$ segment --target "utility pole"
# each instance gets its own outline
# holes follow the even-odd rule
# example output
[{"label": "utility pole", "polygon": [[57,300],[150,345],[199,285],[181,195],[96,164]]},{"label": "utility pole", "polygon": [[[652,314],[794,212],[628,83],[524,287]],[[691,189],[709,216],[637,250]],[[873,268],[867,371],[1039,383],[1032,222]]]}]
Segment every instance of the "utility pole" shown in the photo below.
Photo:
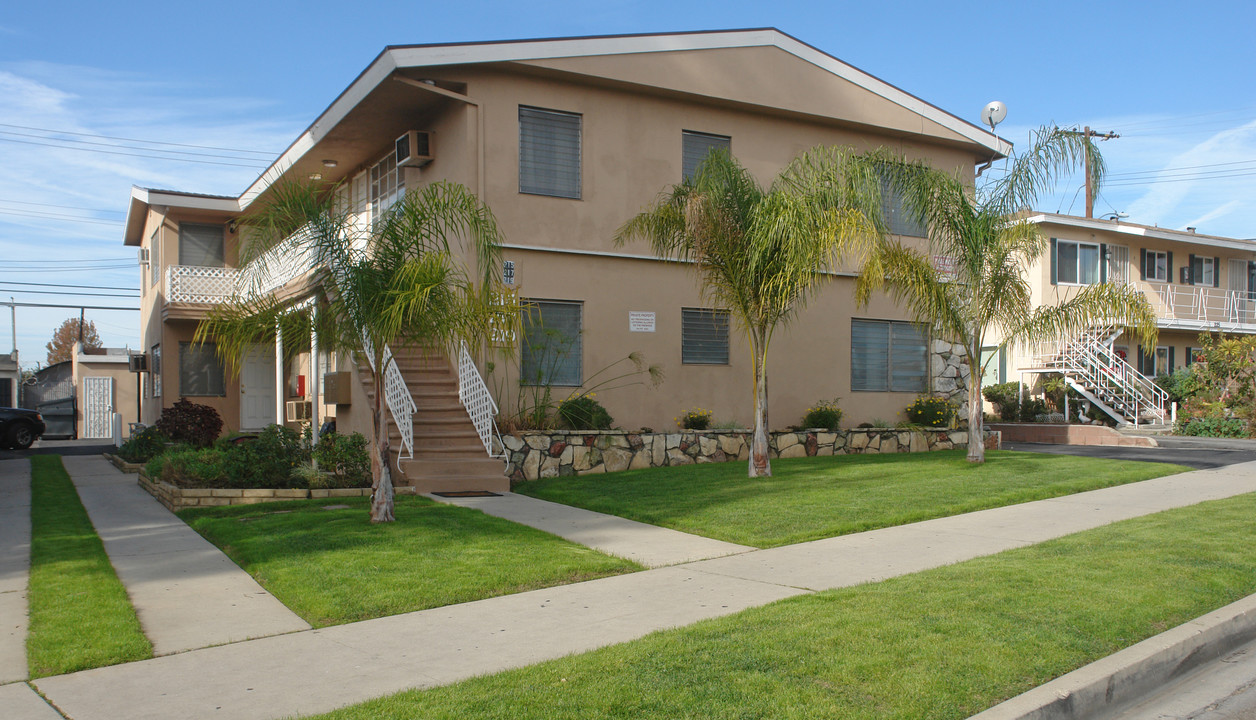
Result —
[{"label": "utility pole", "polygon": [[[1085,218],[1093,218],[1094,187],[1092,188],[1090,155],[1087,151],[1084,156],[1085,190],[1086,194],[1085,207]],[[1093,131],[1087,125],[1081,132],[1075,131],[1066,131],[1070,134],[1083,135],[1087,142],[1093,137],[1102,140],[1118,139],[1120,136],[1114,132],[1100,133]]]}]

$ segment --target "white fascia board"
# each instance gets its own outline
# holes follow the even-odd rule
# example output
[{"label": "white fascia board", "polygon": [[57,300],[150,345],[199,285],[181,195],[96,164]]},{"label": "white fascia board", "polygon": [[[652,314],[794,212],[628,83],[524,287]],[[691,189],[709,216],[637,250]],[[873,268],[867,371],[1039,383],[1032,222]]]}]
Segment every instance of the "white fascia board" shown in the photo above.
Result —
[{"label": "white fascia board", "polygon": [[124,226],[124,245],[137,246],[144,240],[141,236],[147,216],[148,209],[153,205],[233,213],[237,213],[241,210],[239,200],[232,198],[208,197],[132,186],[131,197]]},{"label": "white fascia board", "polygon": [[1256,253],[1256,241],[1224,238],[1158,228],[1087,218],[1041,214],[1026,217],[1027,222],[1038,224],[1052,224],[1101,232],[1106,232],[1220,248]]},{"label": "white fascia board", "polygon": [[331,105],[241,196],[240,205],[245,208],[315,145],[375,88],[399,68],[426,67],[660,52],[770,46],[778,48],[920,115],[1000,155],[1009,155],[1013,148],[1011,143],[777,30],[756,30],[613,37],[602,37],[390,48],[381,54]]}]

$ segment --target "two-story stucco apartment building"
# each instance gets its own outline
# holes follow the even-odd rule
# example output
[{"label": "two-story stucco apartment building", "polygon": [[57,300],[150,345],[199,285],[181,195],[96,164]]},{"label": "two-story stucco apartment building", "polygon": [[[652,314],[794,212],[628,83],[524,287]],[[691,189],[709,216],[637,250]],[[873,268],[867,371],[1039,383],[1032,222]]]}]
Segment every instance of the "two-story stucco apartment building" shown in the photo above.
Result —
[{"label": "two-story stucco apartment building", "polygon": [[[146,251],[141,323],[149,364],[143,419],[153,422],[162,408],[183,397],[218,407],[228,428],[253,429],[293,415],[335,416],[342,428],[369,429],[366,395],[355,364],[347,357],[276,363],[274,347],[257,348],[235,373],[225,373],[212,348],[192,345],[193,331],[210,306],[235,290],[239,235],[236,224],[280,179],[312,177],[337,184],[364,221],[384,211],[405,191],[441,179],[470,187],[492,208],[506,237],[504,275],[536,310],[525,316],[525,336],[536,315],[571,339],[572,351],[554,363],[518,348],[512,357],[477,361],[479,374],[505,414],[514,408],[519,367],[544,368],[561,398],[631,351],[662,367],[667,378],[657,390],[638,386],[598,394],[619,427],[666,429],[683,410],[702,406],[718,420],[751,421],[751,370],[748,346],[723,309],[708,306],[687,266],[654,258],[646,247],[614,246],[616,228],[691,171],[712,147],[726,148],[766,185],[798,153],[815,146],[889,147],[963,177],[974,177],[975,167],[1011,152],[1008,142],[792,37],[772,29],[387,48],[244,193],[235,198],[136,188],[133,192],[124,242]],[[774,343],[770,361],[770,415],[775,425],[794,424],[815,401],[840,397],[849,423],[892,419],[919,394],[956,381],[941,377],[933,341],[884,297],[857,308],[851,268],[837,268],[826,288]],[[444,412],[449,393],[425,396],[416,381],[408,392],[415,401],[414,454],[424,451],[424,436],[448,432],[421,417],[425,406]],[[274,282],[296,304],[309,295],[309,273],[296,261],[290,275]],[[924,234],[891,212],[892,227],[905,237]],[[422,371],[396,349],[407,379]]]}]

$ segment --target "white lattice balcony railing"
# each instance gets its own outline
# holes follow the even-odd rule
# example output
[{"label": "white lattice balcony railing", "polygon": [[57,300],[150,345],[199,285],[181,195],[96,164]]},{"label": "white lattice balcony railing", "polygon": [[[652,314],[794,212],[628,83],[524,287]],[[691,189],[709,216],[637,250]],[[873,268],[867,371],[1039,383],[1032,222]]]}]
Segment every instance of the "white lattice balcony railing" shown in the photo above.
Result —
[{"label": "white lattice balcony railing", "polygon": [[221,303],[234,295],[238,287],[239,272],[236,268],[174,265],[167,267],[165,293],[167,302],[210,304]]}]

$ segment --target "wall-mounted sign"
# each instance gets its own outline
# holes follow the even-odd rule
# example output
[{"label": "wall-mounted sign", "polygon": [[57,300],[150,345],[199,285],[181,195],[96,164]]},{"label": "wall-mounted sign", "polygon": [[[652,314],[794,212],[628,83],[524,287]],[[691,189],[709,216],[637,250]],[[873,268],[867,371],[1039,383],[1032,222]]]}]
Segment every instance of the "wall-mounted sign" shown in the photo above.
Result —
[{"label": "wall-mounted sign", "polygon": [[629,326],[630,332],[647,332],[651,333],[655,332],[655,318],[656,314],[653,312],[629,311]]},{"label": "wall-mounted sign", "polygon": [[934,255],[932,258],[934,268],[943,282],[953,282],[958,276],[958,262],[952,257],[941,255]]}]

